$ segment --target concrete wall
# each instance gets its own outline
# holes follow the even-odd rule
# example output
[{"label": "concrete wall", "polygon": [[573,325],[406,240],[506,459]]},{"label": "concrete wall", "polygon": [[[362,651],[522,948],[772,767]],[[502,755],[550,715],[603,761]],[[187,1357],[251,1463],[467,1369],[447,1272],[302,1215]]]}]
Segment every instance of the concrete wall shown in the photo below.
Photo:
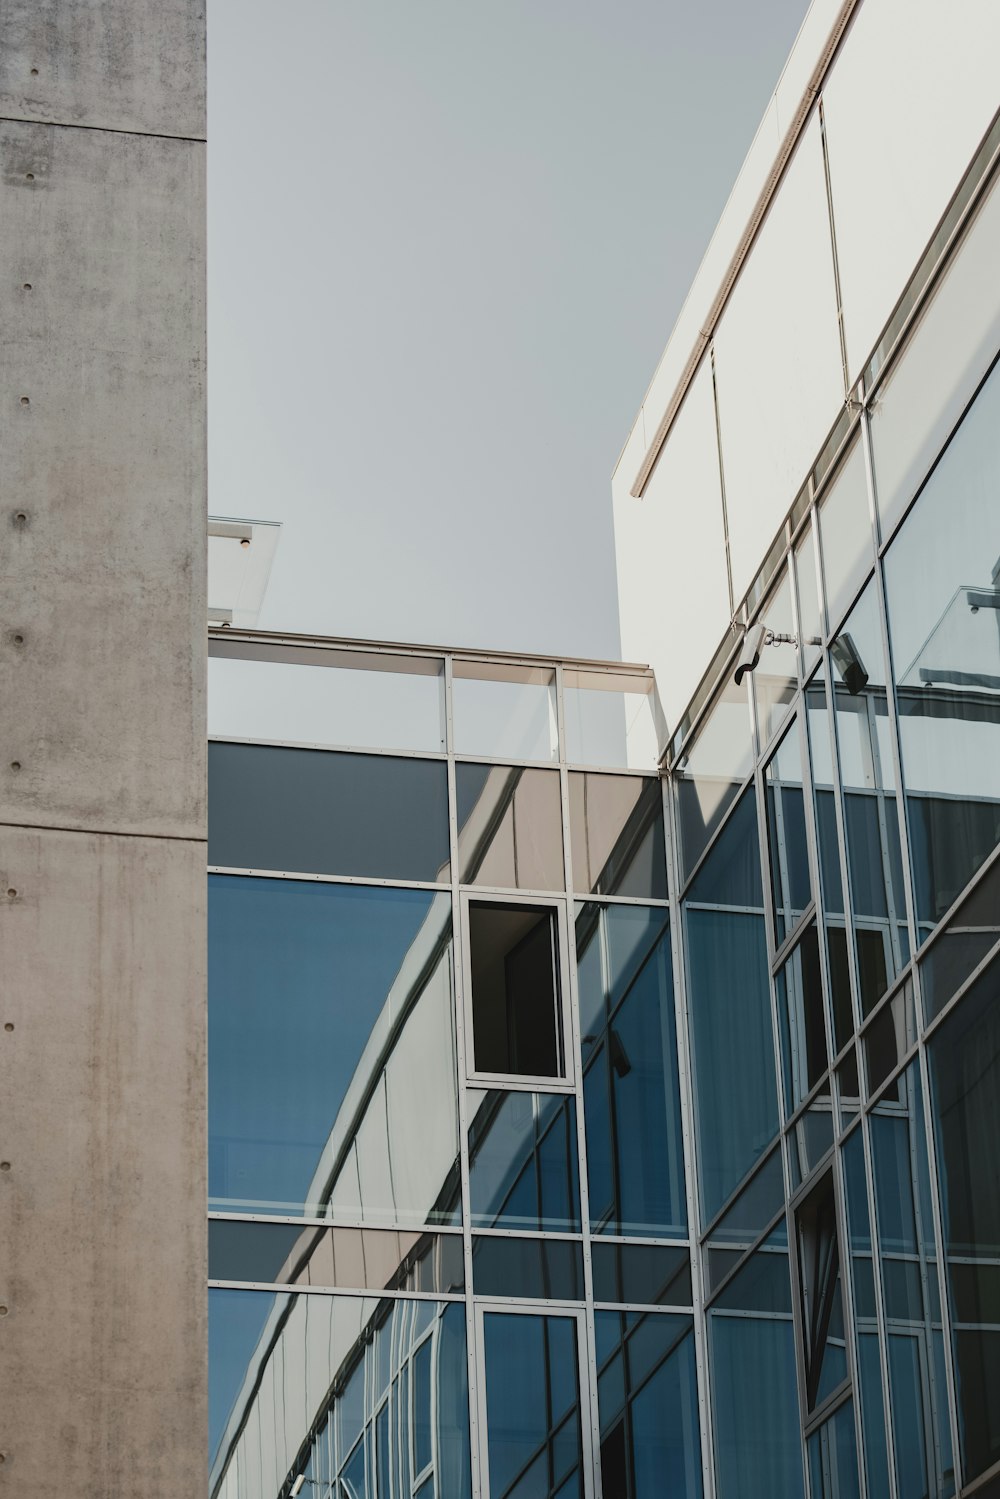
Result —
[{"label": "concrete wall", "polygon": [[204,6],[201,0],[0,0],[0,703],[0,1453],[0,1492],[181,1499],[204,1491],[207,1440],[204,1286],[204,875],[205,859]]}]

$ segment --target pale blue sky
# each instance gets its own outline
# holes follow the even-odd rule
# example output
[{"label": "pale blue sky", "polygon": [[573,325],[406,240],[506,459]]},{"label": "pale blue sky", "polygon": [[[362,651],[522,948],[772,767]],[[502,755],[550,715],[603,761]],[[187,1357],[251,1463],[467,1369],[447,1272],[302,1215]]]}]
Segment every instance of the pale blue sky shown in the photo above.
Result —
[{"label": "pale blue sky", "polygon": [[282,538],[260,624],[266,628],[582,655],[617,656],[619,643],[609,475],[805,11],[806,0],[300,0],[209,0],[209,203],[210,511],[283,522]]}]

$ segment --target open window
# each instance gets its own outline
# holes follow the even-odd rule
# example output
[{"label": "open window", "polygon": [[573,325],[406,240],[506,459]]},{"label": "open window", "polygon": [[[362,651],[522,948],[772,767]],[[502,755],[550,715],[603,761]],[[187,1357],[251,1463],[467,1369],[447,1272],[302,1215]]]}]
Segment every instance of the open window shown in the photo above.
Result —
[{"label": "open window", "polygon": [[809,1412],[821,1405],[847,1378],[846,1340],[844,1326],[840,1259],[835,1192],[832,1172],[828,1172],[796,1209],[795,1219],[798,1259],[800,1311],[806,1382],[806,1404]]},{"label": "open window", "polygon": [[468,1014],[471,1020],[472,1055],[470,1072],[487,1078],[566,1080],[568,1075],[564,1004],[565,982],[562,970],[562,910],[556,903],[465,899],[467,944],[466,979]]}]

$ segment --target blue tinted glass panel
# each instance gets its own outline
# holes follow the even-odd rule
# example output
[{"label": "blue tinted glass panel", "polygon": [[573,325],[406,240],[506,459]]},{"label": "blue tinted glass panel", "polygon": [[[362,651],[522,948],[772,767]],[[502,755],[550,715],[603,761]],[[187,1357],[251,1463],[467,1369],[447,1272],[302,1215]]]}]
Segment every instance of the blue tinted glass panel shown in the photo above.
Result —
[{"label": "blue tinted glass panel", "polygon": [[809,1460],[811,1499],[859,1499],[860,1493],[854,1423],[853,1406],[850,1400],[838,1408],[830,1419],[812,1435],[809,1441]]},{"label": "blue tinted glass panel", "polygon": [[691,1305],[690,1259],[688,1246],[671,1247],[663,1245],[608,1243],[597,1240],[592,1245],[594,1300],[600,1302],[659,1305]]},{"label": "blue tinted glass panel", "polygon": [[[209,892],[209,1187],[211,1208],[283,1213],[328,1213],[354,1220],[410,1224],[450,1220],[459,1200],[457,1168],[457,1090],[453,1021],[450,897],[424,892],[213,875]],[[413,1073],[421,1078],[419,1097],[413,1097]]]},{"label": "blue tinted glass panel", "polygon": [[504,1499],[517,1493],[547,1495],[564,1481],[564,1473],[576,1474],[567,1491],[575,1496],[583,1494],[579,1414],[579,1375],[576,1322],[570,1318],[492,1313],[484,1315],[484,1328],[488,1457],[491,1499]]},{"label": "blue tinted glass panel", "polygon": [[752,786],[743,795],[712,848],[687,894],[689,901],[738,907],[763,908],[763,891],[760,850],[756,816],[756,799]]},{"label": "blue tinted glass panel", "polygon": [[709,1318],[713,1373],[716,1457],[719,1493],[729,1499],[803,1499],[803,1480],[792,1320],[728,1316],[714,1311]]},{"label": "blue tinted glass panel", "polygon": [[474,1236],[473,1241],[473,1288],[477,1295],[537,1300],[582,1301],[584,1296],[582,1246],[578,1241],[524,1237]]},{"label": "blue tinted glass panel", "polygon": [[578,908],[576,932],[579,961],[589,976],[588,1030],[582,1041],[585,1063],[584,1092],[592,1231],[654,1236],[686,1234],[686,1214],[671,954],[667,911],[662,908],[587,905]]},{"label": "blue tinted glass panel", "polygon": [[793,725],[765,769],[765,786],[772,907],[775,923],[776,942],[779,946],[794,929],[812,896],[808,860],[801,750],[797,727]]},{"label": "blue tinted glass panel", "polygon": [[580,1225],[575,1098],[563,1095],[493,1090],[484,1093],[470,1092],[470,1111],[473,1115],[469,1130],[471,1215],[473,1227],[499,1227],[545,1231],[578,1230]]},{"label": "blue tinted glass panel", "polygon": [[[439,1492],[465,1499],[471,1492],[465,1315],[463,1304],[419,1303],[404,1300],[212,1290],[209,1297],[210,1367],[211,1494],[230,1492],[235,1478],[241,1493],[274,1492],[301,1473],[317,1478],[330,1470],[330,1425],[336,1432],[337,1463],[347,1493],[373,1499],[367,1457],[373,1454],[376,1471],[386,1481],[392,1467],[393,1432],[434,1468]],[[412,1368],[416,1397],[411,1407],[399,1371]],[[388,1401],[377,1409],[386,1388]]]},{"label": "blue tinted glass panel", "polygon": [[617,1372],[617,1383],[605,1382],[599,1388],[601,1439],[601,1473],[605,1496],[632,1496],[636,1499],[659,1499],[663,1494],[685,1499],[698,1499],[701,1494],[701,1461],[693,1335],[689,1318],[649,1315],[631,1329],[619,1322],[615,1314],[597,1312],[596,1320],[609,1322],[602,1337],[620,1350],[611,1368]]},{"label": "blue tinted glass panel", "polygon": [[216,742],[209,745],[209,864],[235,868],[438,882],[449,880],[449,847],[446,767],[443,762]]}]

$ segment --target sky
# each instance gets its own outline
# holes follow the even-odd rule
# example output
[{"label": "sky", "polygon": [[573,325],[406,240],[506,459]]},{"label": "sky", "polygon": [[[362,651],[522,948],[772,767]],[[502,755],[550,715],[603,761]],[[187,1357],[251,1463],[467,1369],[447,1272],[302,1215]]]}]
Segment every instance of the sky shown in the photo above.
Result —
[{"label": "sky", "polygon": [[331,0],[209,0],[209,507],[211,514],[282,522],[282,534],[259,623],[264,629],[615,659],[619,646],[610,477],[668,336],[806,10],[803,0]]}]

